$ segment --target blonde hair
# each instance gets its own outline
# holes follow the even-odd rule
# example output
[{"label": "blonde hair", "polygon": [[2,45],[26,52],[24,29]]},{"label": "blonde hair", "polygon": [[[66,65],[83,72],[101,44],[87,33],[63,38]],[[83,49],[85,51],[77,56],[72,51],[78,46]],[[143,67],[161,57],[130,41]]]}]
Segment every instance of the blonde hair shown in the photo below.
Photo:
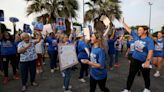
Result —
[{"label": "blonde hair", "polygon": [[29,34],[24,32],[24,33],[21,34],[21,39],[24,40],[26,38],[30,38]]}]

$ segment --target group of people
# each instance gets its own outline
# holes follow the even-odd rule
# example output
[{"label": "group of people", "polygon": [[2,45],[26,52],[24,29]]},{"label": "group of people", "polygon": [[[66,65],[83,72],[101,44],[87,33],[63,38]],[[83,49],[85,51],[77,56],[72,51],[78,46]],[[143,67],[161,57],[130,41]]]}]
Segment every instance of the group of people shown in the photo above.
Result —
[{"label": "group of people", "polygon": [[[75,31],[71,31],[71,34],[68,36],[64,31],[60,31],[55,30],[50,33],[46,32],[46,33],[43,37],[42,33],[35,30],[34,33],[34,37],[31,37],[28,33],[24,33],[18,34],[14,37],[7,32],[0,34],[0,72],[4,74],[3,84],[7,84],[9,80],[8,73],[9,64],[12,65],[13,71],[13,78],[17,80],[20,79],[19,72],[20,72],[22,84],[22,92],[24,92],[27,90],[28,74],[30,72],[30,81],[32,86],[36,86],[40,85],[35,81],[35,75],[43,72],[44,55],[47,50],[49,56],[50,70],[51,73],[54,73],[54,71],[59,69],[58,64],[58,45],[62,45],[75,44],[77,56],[80,66],[79,81],[86,82],[84,78],[86,76],[90,76],[90,92],[95,92],[97,83],[98,84],[102,92],[110,92],[106,86],[106,82],[108,74],[107,73],[108,71],[106,63],[106,54],[105,47],[106,49],[105,41],[108,43],[108,54],[110,58],[109,63],[109,70],[113,70],[113,66],[118,67],[120,66],[118,58],[119,54],[123,48],[123,43],[124,41],[123,36],[117,37],[115,35],[115,31],[113,31],[111,35],[103,34],[98,34],[101,30],[96,27],[95,26],[102,22],[98,19],[99,20],[94,22],[95,31],[91,33],[91,39],[85,39],[85,35],[81,32],[77,35]],[[127,83],[126,88],[121,92],[130,92],[133,81],[137,72],[141,72],[144,78],[145,84],[145,88],[143,92],[150,92],[150,80],[151,60],[153,63],[156,67],[156,73],[154,74],[155,78],[160,76],[160,71],[162,66],[162,62],[164,55],[164,41],[162,32],[158,32],[157,38],[153,39],[148,32],[148,27],[140,26],[136,32],[129,27],[124,21],[123,18],[121,22],[124,26],[125,30],[129,33],[129,37],[127,43],[127,51],[126,56],[128,57],[130,65],[128,78],[127,79]],[[72,92],[70,89],[71,73],[72,69],[76,67],[74,66],[61,71],[63,79],[63,84],[64,92]],[[109,38],[106,41],[105,38],[105,37]],[[48,46],[47,49],[44,47]]]}]

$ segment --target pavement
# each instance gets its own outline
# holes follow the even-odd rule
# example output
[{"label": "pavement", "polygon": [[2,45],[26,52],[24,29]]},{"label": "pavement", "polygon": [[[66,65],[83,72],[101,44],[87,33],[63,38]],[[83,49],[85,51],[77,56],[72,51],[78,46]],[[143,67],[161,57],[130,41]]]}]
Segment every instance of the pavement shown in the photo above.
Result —
[{"label": "pavement", "polygon": [[[63,79],[60,71],[59,70],[54,72],[53,74],[51,73],[49,67],[49,62],[47,58],[46,63],[46,65],[44,65],[44,71],[43,73],[36,76],[36,80],[39,84],[39,86],[37,87],[28,86],[28,90],[25,92],[62,92],[64,91],[62,87],[63,87]],[[129,69],[129,65],[128,61],[125,57],[121,56],[119,58],[120,65],[121,64],[120,68],[114,68],[114,70],[108,71],[108,77],[106,86],[110,89],[110,92],[121,92],[125,87]],[[81,83],[79,80],[78,82],[79,72],[80,69],[78,68],[78,70],[74,71],[72,71],[71,83],[73,92],[89,92],[89,77],[85,77],[86,81],[88,82],[84,83]],[[151,71],[151,92],[164,92],[164,68],[162,68],[161,72],[161,76],[158,78],[153,77],[153,75],[155,71],[154,67]],[[10,80],[8,84],[4,85],[1,84],[2,88],[0,91],[1,92],[21,92],[21,80],[13,80],[12,77],[12,71],[10,68]],[[142,75],[139,77],[140,76],[136,76],[131,90],[133,91],[131,92],[142,92],[144,88],[144,83]],[[96,92],[101,92],[98,86]],[[109,60],[107,60],[107,63],[109,63]],[[3,79],[1,78],[0,78],[1,80]],[[79,65],[77,66],[79,67]],[[1,87],[0,88],[1,89]]]}]

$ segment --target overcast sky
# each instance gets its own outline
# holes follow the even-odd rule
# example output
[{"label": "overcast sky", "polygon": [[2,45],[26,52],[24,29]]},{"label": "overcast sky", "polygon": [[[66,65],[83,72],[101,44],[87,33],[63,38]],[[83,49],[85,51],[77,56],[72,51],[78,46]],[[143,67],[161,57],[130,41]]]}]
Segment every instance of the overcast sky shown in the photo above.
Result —
[{"label": "overcast sky", "polygon": [[[164,5],[164,0],[120,0],[122,1],[121,6],[122,12],[123,10],[123,15],[125,19],[126,22],[130,25],[136,25],[141,24],[148,25],[149,21],[149,7],[148,2],[150,1],[153,3],[152,8],[152,20],[151,25],[154,30],[154,31],[158,30],[162,29],[161,28],[164,24],[164,11],[163,13]],[[8,28],[12,28],[12,25],[9,21],[9,17],[15,17],[19,18],[20,22],[18,23],[17,24],[17,28],[21,28],[22,30],[22,25],[25,23],[31,24],[31,23],[34,19],[37,16],[35,15],[31,15],[27,17],[26,14],[26,8],[28,4],[23,0],[0,0],[1,1],[0,5],[0,9],[3,9],[5,14],[5,24],[6,24]],[[81,14],[79,15],[78,16],[77,21],[81,23],[83,22],[83,14],[82,9],[83,3],[82,5],[82,0],[79,0],[80,9],[79,10],[78,14]],[[117,27],[122,26],[121,24],[116,21],[114,22]],[[89,0],[84,0],[85,2]],[[86,9],[86,6],[85,7]]]}]

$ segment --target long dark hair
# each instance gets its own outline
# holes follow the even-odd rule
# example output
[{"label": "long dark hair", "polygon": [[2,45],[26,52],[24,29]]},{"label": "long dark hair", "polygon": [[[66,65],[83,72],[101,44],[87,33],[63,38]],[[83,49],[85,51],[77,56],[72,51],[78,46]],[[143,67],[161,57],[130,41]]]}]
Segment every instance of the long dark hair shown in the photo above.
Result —
[{"label": "long dark hair", "polygon": [[146,35],[152,39],[155,45],[157,45],[157,41],[155,41],[149,31],[149,27],[147,26],[141,25],[143,26],[140,26],[137,28],[141,27],[145,30],[143,31],[147,31],[146,34]]},{"label": "long dark hair", "polygon": [[[9,33],[8,32],[4,32],[2,35],[2,40],[4,41],[11,40],[9,41],[14,41],[14,40],[13,36]],[[6,33],[9,37],[9,39],[6,39],[5,35]]]}]

